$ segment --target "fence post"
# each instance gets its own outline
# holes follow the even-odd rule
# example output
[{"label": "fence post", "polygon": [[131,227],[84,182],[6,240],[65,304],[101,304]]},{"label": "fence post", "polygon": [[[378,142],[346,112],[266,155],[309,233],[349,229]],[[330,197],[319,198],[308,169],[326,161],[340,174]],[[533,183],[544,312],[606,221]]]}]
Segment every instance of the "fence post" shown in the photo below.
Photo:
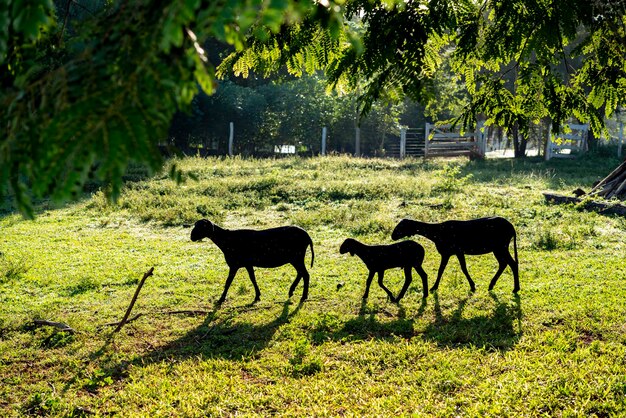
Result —
[{"label": "fence post", "polygon": [[400,158],[405,158],[406,154],[406,134],[407,130],[403,127],[400,131]]},{"label": "fence post", "polygon": [[355,129],[355,156],[359,157],[361,155],[360,144],[360,129],[361,128],[357,127]]},{"label": "fence post", "polygon": [[425,140],[424,157],[426,158],[428,155],[429,141],[430,129],[430,125],[431,124],[427,123],[425,125]]},{"label": "fence post", "polygon": [[487,134],[483,131],[484,123],[483,121],[479,121],[477,124],[476,130],[475,137],[478,143],[478,147],[479,153],[483,159],[486,155],[486,140]]},{"label": "fence post", "polygon": [[622,154],[622,149],[624,137],[624,122],[622,121],[621,120],[620,124],[618,140],[618,148],[617,152],[618,158],[621,158]]},{"label": "fence post", "polygon": [[228,146],[228,152],[229,156],[233,157],[233,152],[234,132],[234,123],[230,121],[229,141]]},{"label": "fence post", "polygon": [[321,152],[320,154],[323,156],[326,155],[326,146],[327,128],[323,126],[322,133]]},{"label": "fence post", "polygon": [[545,154],[545,160],[548,161],[551,159],[552,145],[552,124],[550,124],[548,128],[548,134],[546,147]]}]

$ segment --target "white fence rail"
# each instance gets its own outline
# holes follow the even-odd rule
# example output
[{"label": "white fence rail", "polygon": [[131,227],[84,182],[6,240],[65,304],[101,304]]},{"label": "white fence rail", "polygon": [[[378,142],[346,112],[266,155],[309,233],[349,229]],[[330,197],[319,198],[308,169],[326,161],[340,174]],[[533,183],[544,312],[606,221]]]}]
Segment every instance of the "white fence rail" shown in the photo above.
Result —
[{"label": "white fence rail", "polygon": [[588,146],[587,139],[589,128],[589,124],[569,124],[570,133],[566,133],[562,132],[558,134],[552,134],[552,126],[549,127],[548,140],[545,155],[545,160],[547,161],[553,158],[571,158],[577,153],[588,151]]},{"label": "white fence rail", "polygon": [[472,155],[481,158],[485,156],[486,142],[486,136],[482,128],[482,123],[478,124],[475,131],[461,133],[460,128],[453,129],[451,125],[438,125],[426,123],[425,132],[425,157],[441,156]]}]

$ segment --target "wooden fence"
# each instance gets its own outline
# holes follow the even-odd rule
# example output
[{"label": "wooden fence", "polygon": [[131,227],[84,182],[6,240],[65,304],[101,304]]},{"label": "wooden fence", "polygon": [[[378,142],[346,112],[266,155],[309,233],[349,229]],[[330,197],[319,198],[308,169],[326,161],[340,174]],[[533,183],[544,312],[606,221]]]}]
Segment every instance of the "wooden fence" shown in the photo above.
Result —
[{"label": "wooden fence", "polygon": [[479,123],[475,131],[461,132],[458,127],[453,129],[451,125],[438,125],[426,123],[425,134],[425,148],[424,157],[445,156],[456,156],[463,155],[481,158],[485,157],[486,141],[486,136],[482,129],[482,124]]},{"label": "wooden fence", "polygon": [[545,160],[547,161],[553,158],[570,158],[575,156],[576,154],[587,151],[588,147],[587,139],[589,127],[589,124],[570,124],[568,133],[562,132],[558,134],[553,134],[551,125],[549,128],[548,139],[545,155]]}]

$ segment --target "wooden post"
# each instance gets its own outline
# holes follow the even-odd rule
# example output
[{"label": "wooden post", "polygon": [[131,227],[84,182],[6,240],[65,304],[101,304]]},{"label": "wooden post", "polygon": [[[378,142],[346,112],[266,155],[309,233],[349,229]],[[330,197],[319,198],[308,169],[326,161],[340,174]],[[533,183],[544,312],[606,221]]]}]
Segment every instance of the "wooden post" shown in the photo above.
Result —
[{"label": "wooden post", "polygon": [[620,125],[618,139],[618,148],[617,152],[618,158],[621,158],[622,154],[622,149],[624,137],[624,122],[622,121],[621,120]]},{"label": "wooden post", "polygon": [[327,128],[323,126],[322,133],[321,152],[319,153],[323,156],[326,155],[326,146]]},{"label": "wooden post", "polygon": [[403,127],[400,131],[400,158],[405,158],[406,154],[406,134],[407,130]]},{"label": "wooden post", "polygon": [[425,142],[424,157],[427,157],[428,155],[429,142],[430,130],[430,126],[432,126],[428,123],[426,123],[425,126]]},{"label": "wooden post", "polygon": [[478,150],[482,158],[484,158],[486,154],[486,141],[487,133],[483,131],[484,122],[480,120],[477,124],[475,136],[476,140],[478,144]]},{"label": "wooden post", "polygon": [[360,155],[361,157],[360,142],[360,129],[361,128],[357,127],[355,129],[355,156],[359,157]]},{"label": "wooden post", "polygon": [[228,146],[228,152],[229,156],[233,157],[233,152],[234,132],[234,123],[230,121],[229,141]]},{"label": "wooden post", "polygon": [[550,124],[548,128],[548,134],[546,146],[545,155],[545,160],[548,161],[551,159],[552,155],[551,156],[552,150],[552,124]]}]

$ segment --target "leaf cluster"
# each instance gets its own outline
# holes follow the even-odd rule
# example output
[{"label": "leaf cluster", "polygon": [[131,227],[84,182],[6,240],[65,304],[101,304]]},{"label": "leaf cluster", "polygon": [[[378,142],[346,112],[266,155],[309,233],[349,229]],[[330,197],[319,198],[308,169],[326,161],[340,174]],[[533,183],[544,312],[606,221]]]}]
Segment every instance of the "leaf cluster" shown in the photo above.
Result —
[{"label": "leaf cluster", "polygon": [[285,64],[292,74],[321,69],[326,71],[330,86],[342,91],[347,89],[359,91],[361,110],[365,114],[376,100],[397,100],[407,97],[424,103],[441,100],[442,91],[438,73],[451,55],[453,75],[463,79],[471,98],[457,119],[467,128],[475,123],[477,116],[484,115],[489,123],[527,131],[529,123],[550,117],[556,130],[573,116],[582,122],[589,122],[597,134],[603,130],[603,117],[613,115],[623,104],[626,69],[626,7],[623,0],[532,0],[498,1],[435,0],[387,1],[348,0],[338,5],[329,5],[327,19],[319,19],[320,7],[300,24],[283,26],[278,34],[250,45],[249,49],[231,55],[219,70],[220,76],[231,70],[245,76],[254,70],[266,74]]},{"label": "leaf cluster", "polygon": [[[5,132],[0,141],[0,195],[10,195],[23,213],[32,215],[31,198],[48,196],[59,201],[76,196],[88,179],[95,178],[108,183],[110,198],[117,199],[127,165],[134,161],[143,163],[152,170],[160,168],[162,161],[157,145],[165,136],[174,112],[187,107],[200,88],[210,94],[214,88],[214,69],[201,46],[204,38],[211,37],[242,49],[248,28],[255,24],[274,30],[289,16],[295,21],[311,2],[263,2],[255,0],[183,1],[137,1],[131,5],[121,1],[73,1],[56,5],[50,1],[26,2],[15,0],[9,5],[0,6],[0,58],[2,90],[0,104],[5,110],[0,121]],[[72,7],[90,10],[79,17],[71,12]]]},{"label": "leaf cluster", "polygon": [[616,1],[515,1],[486,1],[469,22],[462,26],[456,38],[457,46],[455,51],[457,70],[464,73],[468,89],[474,98],[460,119],[467,125],[479,113],[486,114],[488,122],[509,128],[516,126],[527,129],[529,123],[546,117],[550,118],[556,131],[572,117],[589,124],[598,135],[604,128],[603,119],[619,111],[621,97],[625,97],[626,69],[626,7],[624,2]]}]

